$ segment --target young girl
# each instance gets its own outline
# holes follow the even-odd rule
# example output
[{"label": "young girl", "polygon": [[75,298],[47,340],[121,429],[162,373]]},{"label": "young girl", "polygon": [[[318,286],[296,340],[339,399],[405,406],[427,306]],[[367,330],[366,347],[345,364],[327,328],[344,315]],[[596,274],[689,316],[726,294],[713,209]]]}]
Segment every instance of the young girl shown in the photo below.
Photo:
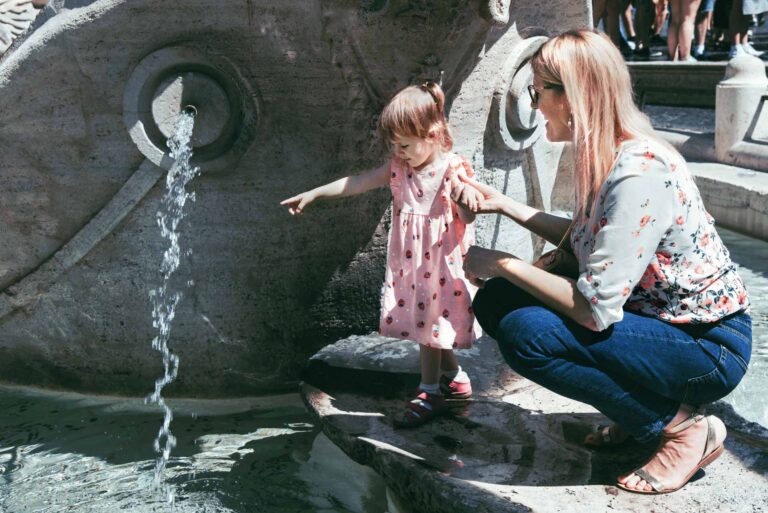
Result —
[{"label": "young girl", "polygon": [[453,348],[468,348],[480,334],[479,325],[475,322],[471,304],[476,288],[468,282],[462,270],[463,255],[474,242],[473,220],[481,197],[473,188],[454,189],[462,177],[473,177],[473,171],[465,159],[450,152],[453,142],[444,111],[444,93],[436,83],[428,82],[419,86],[409,86],[397,93],[385,107],[379,121],[380,135],[393,146],[392,159],[380,167],[356,176],[349,176],[282,201],[292,215],[300,215],[310,203],[321,198],[335,198],[356,195],[388,184],[394,198],[379,332],[386,336],[416,341],[420,344],[421,382],[417,396],[407,404],[402,416],[395,420],[396,426],[407,427],[420,425],[447,411],[445,399],[466,399],[472,395],[469,376],[459,367],[453,352]]}]

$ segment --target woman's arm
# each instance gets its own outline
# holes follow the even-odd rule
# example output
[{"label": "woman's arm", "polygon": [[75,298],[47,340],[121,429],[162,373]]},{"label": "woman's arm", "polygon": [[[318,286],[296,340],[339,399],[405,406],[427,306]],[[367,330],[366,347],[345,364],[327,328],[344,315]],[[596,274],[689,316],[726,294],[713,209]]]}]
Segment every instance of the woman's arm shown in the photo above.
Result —
[{"label": "woman's arm", "polygon": [[[496,213],[504,215],[535,234],[556,245],[561,243],[571,223],[570,219],[550,214],[516,201],[512,199],[493,188],[467,177],[461,176],[462,183],[456,186],[455,194],[461,196],[464,188],[473,188],[479,192],[482,198],[475,213]],[[565,240],[562,247],[570,249],[570,240]]]},{"label": "woman's arm", "polygon": [[469,249],[464,262],[464,270],[472,281],[473,277],[485,279],[500,277],[519,287],[541,301],[548,307],[555,311],[563,314],[572,319],[579,324],[593,331],[599,331],[588,302],[578,289],[575,280],[554,274],[527,263],[507,253],[473,246]]},{"label": "woman's arm", "polygon": [[358,175],[348,176],[281,201],[280,205],[288,205],[289,211],[292,215],[300,215],[309,204],[318,199],[331,199],[357,195],[379,187],[383,187],[389,183],[389,162],[381,166]]}]

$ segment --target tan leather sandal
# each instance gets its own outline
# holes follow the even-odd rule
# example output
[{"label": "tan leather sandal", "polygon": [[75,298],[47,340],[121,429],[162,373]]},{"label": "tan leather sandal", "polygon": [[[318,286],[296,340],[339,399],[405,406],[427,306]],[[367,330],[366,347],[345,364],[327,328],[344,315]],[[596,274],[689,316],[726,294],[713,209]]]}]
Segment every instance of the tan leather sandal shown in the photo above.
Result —
[{"label": "tan leather sandal", "polygon": [[707,436],[705,446],[699,463],[687,474],[679,485],[675,487],[667,487],[643,468],[650,460],[632,472],[647,482],[653,489],[649,491],[632,488],[626,486],[621,483],[617,483],[617,487],[631,492],[643,494],[664,494],[673,492],[678,490],[688,483],[693,476],[701,469],[705,467],[717,459],[722,453],[724,449],[723,443],[716,446],[716,433],[710,421],[714,416],[704,416],[700,414],[695,414],[677,425],[667,433],[662,434],[662,438],[667,439],[674,438],[676,434],[681,432],[703,419],[707,422]]}]

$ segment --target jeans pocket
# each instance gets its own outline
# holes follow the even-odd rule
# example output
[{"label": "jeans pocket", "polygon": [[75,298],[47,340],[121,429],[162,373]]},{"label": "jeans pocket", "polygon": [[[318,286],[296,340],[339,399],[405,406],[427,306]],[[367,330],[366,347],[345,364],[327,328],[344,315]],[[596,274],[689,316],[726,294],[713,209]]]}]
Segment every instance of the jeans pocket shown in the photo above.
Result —
[{"label": "jeans pocket", "polygon": [[726,348],[720,346],[720,352],[718,361],[713,363],[712,370],[704,374],[691,378],[687,381],[685,393],[682,402],[687,404],[698,405],[711,402],[721,398],[730,392],[721,370],[725,361],[730,354]]}]

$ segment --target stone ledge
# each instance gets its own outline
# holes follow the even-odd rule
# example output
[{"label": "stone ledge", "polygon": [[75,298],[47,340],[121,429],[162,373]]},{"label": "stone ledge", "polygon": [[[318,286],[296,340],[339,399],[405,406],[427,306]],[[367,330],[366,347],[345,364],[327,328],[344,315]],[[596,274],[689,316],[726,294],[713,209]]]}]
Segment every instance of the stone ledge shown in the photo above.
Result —
[{"label": "stone ledge", "polygon": [[764,240],[768,240],[768,173],[716,163],[704,162],[690,162],[689,168],[694,177],[706,206],[719,225]]},{"label": "stone ledge", "polygon": [[[395,375],[409,376],[403,356],[413,350],[413,344],[370,336],[346,339],[317,353],[309,367],[319,365],[327,373],[323,390],[308,383],[302,384],[302,397],[328,437],[356,461],[375,469],[406,506],[403,511],[475,513],[535,511],[560,511],[592,513],[598,511],[697,513],[703,511],[748,512],[768,510],[768,430],[742,419],[726,403],[717,403],[709,409],[725,420],[730,432],[724,455],[681,491],[670,495],[646,496],[626,493],[613,486],[616,475],[642,463],[654,448],[628,443],[620,451],[590,451],[579,443],[592,427],[607,420],[592,408],[563,398],[512,374],[503,362],[494,341],[483,337],[472,353],[458,357],[473,378],[475,400],[457,403],[451,415],[413,430],[392,429],[390,417],[400,411],[407,394],[397,399],[359,391],[360,383],[334,382],[333,377],[348,364],[364,382],[368,372],[383,373],[385,357],[366,353],[381,347],[393,348]],[[400,343],[406,350],[394,350]],[[367,370],[374,361],[375,370]]]}]

